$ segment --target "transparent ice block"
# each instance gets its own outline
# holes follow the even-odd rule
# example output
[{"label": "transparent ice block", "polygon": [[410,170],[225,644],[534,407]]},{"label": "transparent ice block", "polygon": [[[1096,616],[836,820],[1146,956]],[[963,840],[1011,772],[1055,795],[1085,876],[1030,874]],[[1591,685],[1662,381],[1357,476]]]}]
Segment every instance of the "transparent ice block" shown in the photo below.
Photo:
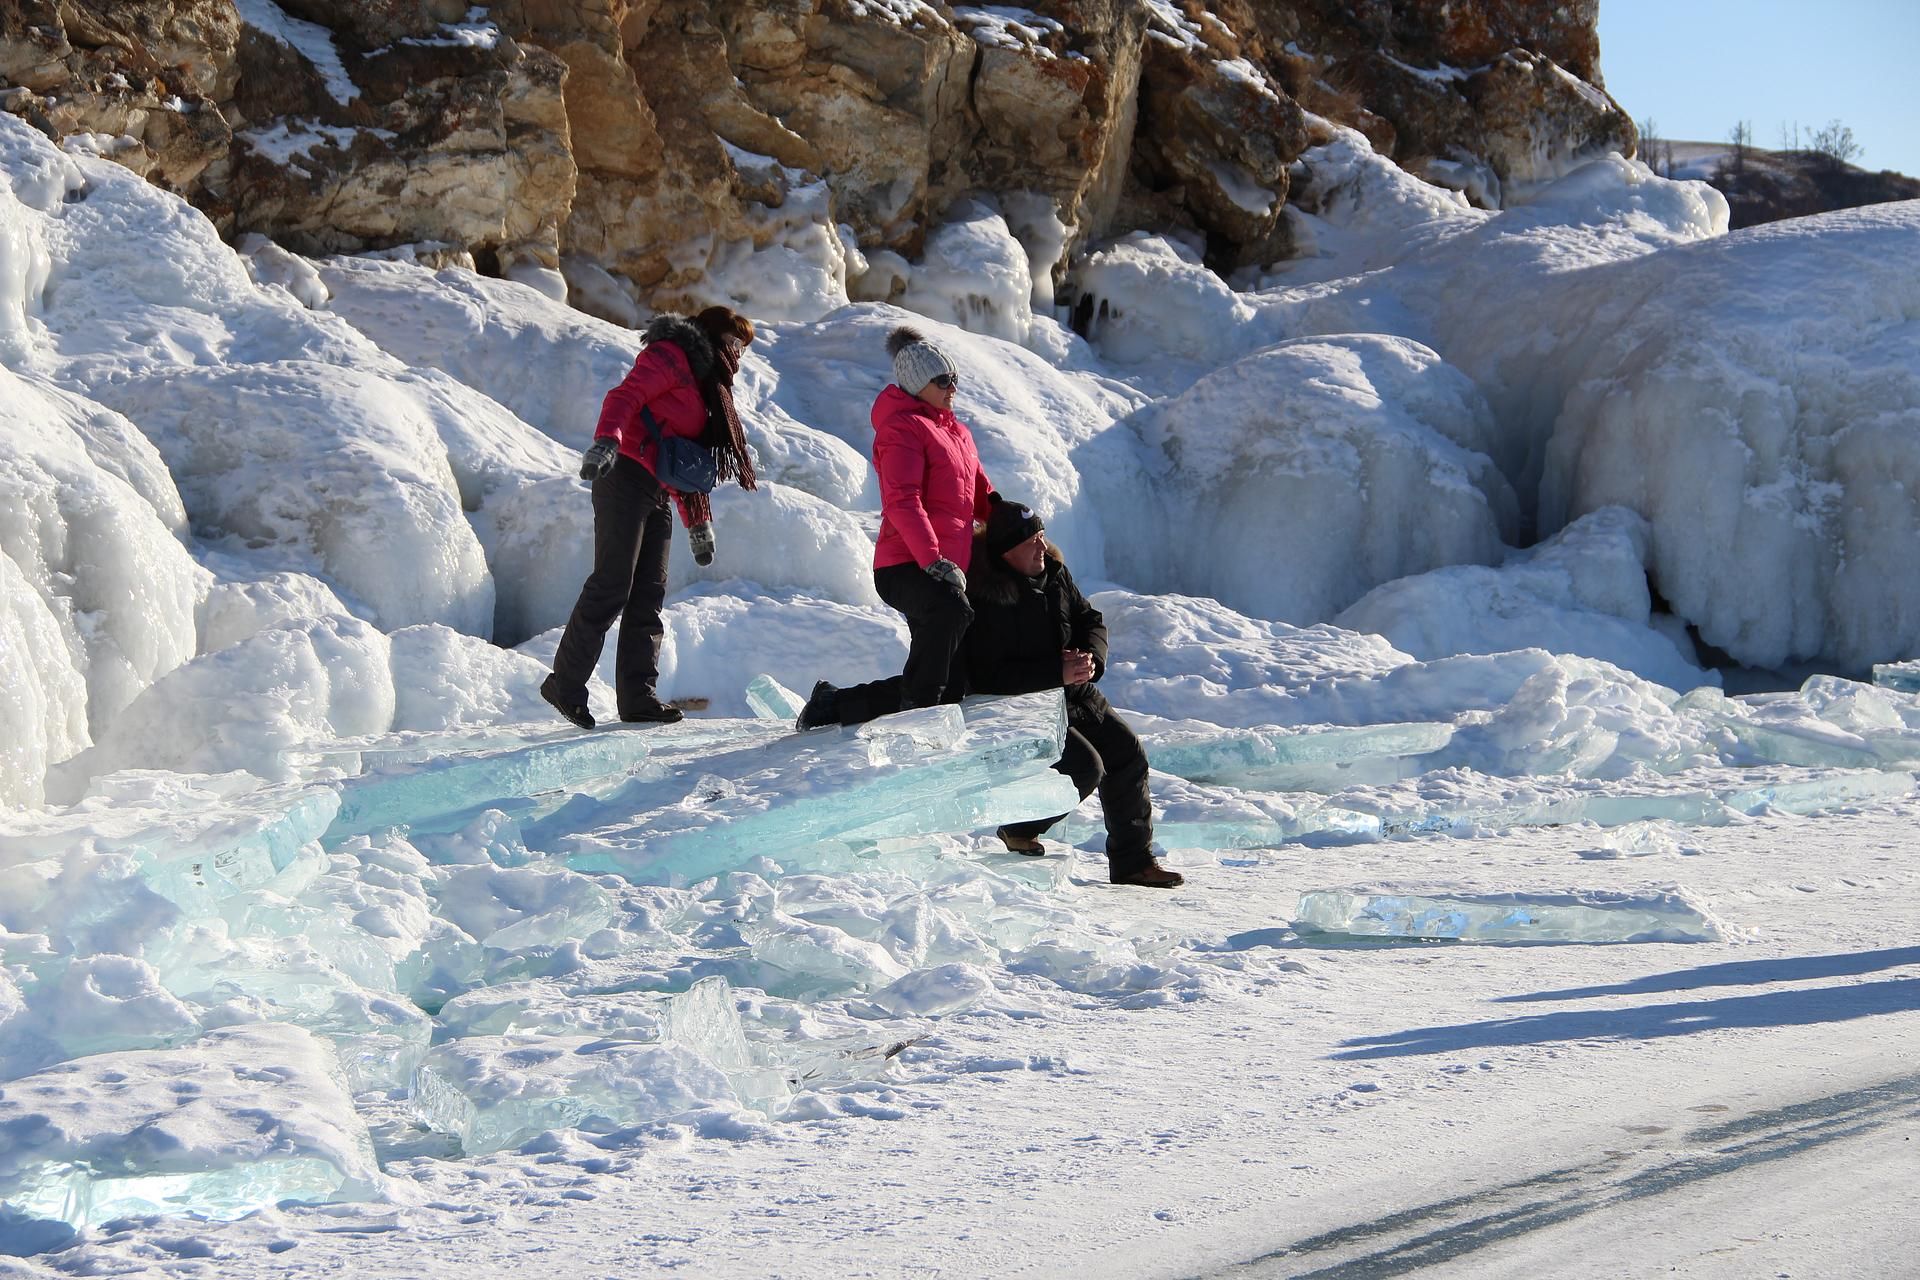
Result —
[{"label": "transparent ice block", "polygon": [[1510,943],[1541,942],[1573,943],[1706,942],[1727,940],[1723,926],[1685,891],[1677,888],[1634,893],[1597,891],[1555,894],[1454,892],[1443,888],[1406,890],[1390,887],[1315,890],[1301,896],[1294,927],[1302,932],[1339,936]]}]

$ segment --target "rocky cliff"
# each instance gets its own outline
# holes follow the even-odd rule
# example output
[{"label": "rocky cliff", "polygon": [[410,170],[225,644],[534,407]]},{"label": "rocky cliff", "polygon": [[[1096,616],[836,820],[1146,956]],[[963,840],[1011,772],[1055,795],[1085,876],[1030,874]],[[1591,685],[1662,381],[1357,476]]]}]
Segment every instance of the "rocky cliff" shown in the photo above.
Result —
[{"label": "rocky cliff", "polygon": [[993,195],[1051,236],[1057,266],[1077,247],[1132,229],[1182,230],[1203,238],[1210,262],[1223,270],[1287,256],[1285,208],[1298,160],[1322,118],[1356,127],[1407,169],[1493,206],[1514,186],[1554,177],[1582,156],[1634,146],[1632,122],[1601,88],[1593,0],[1041,0],[1031,10],[860,0],[340,0],[0,0],[0,105],[56,137],[106,155],[191,200],[231,238],[254,231],[307,254],[437,244],[490,270],[572,282],[575,301],[618,314],[622,300],[665,306],[713,296],[714,263],[749,248],[806,238],[838,255],[855,296],[886,297],[898,281],[871,263],[913,258],[946,209],[965,197]]}]

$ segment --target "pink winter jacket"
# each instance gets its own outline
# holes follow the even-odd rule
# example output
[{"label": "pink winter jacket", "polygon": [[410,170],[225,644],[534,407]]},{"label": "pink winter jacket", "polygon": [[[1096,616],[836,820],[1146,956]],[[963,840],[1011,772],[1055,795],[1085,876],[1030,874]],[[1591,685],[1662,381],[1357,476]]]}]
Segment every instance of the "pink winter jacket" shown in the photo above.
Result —
[{"label": "pink winter jacket", "polygon": [[[594,438],[615,438],[621,453],[646,467],[650,474],[655,474],[656,445],[639,413],[646,406],[664,434],[697,438],[705,427],[708,412],[684,350],[671,340],[655,340],[642,349],[626,377],[605,395]],[[689,496],[670,489],[684,526],[691,527],[704,517],[704,495],[694,495],[701,510],[689,510]]]},{"label": "pink winter jacket", "polygon": [[873,462],[881,484],[882,520],[874,561],[875,569],[912,562],[923,568],[944,557],[964,570],[969,565],[975,519],[985,519],[992,487],[979,461],[970,430],[953,415],[889,384],[877,397],[871,415],[874,429]]}]

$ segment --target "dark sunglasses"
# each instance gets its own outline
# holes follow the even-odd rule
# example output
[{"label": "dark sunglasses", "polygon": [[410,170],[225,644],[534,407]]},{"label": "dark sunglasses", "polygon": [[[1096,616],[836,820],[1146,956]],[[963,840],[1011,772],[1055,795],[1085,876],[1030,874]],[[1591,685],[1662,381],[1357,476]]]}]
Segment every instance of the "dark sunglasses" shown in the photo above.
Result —
[{"label": "dark sunglasses", "polygon": [[930,384],[944,390],[952,390],[957,388],[958,382],[957,375],[944,373],[930,378]]}]

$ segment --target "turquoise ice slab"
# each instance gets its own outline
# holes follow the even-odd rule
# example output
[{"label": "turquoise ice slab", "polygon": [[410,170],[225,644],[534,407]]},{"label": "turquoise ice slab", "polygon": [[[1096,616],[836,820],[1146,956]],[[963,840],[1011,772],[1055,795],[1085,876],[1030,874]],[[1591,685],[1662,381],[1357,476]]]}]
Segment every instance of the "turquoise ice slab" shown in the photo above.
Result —
[{"label": "turquoise ice slab", "polygon": [[465,752],[422,760],[401,760],[374,764],[366,773],[339,783],[340,808],[324,837],[328,843],[401,825],[416,833],[452,830],[487,807],[514,808],[517,801],[568,790],[634,771],[653,751],[646,732],[611,728],[603,731],[570,733],[502,749]]},{"label": "turquoise ice slab", "polygon": [[1318,790],[1346,782],[1376,780],[1365,775],[1342,777],[1342,772],[1359,773],[1367,767],[1384,768],[1397,777],[1403,760],[1440,750],[1452,741],[1453,726],[1441,723],[1415,722],[1358,726],[1271,727],[1230,729],[1171,727],[1152,731],[1146,735],[1149,757],[1156,770],[1195,781],[1253,789]]},{"label": "turquoise ice slab", "polygon": [[320,836],[334,819],[339,798],[325,787],[232,785],[233,775],[181,780],[184,785],[155,785],[149,794],[135,794],[133,784],[160,775],[124,774],[129,794],[93,797],[62,813],[19,815],[0,844],[0,866],[69,857],[78,849],[130,857],[146,884],[190,915],[211,914],[222,899],[265,884],[293,863],[302,849]]},{"label": "turquoise ice slab", "polygon": [[1726,940],[1726,931],[1710,912],[1680,888],[1665,888],[1638,892],[1502,893],[1453,892],[1443,888],[1408,890],[1389,887],[1318,890],[1302,894],[1294,927],[1304,934],[1503,943],[1584,943],[1705,942]]},{"label": "turquoise ice slab", "polygon": [[676,762],[664,778],[634,779],[595,802],[575,803],[524,829],[529,844],[563,857],[578,871],[610,871],[641,882],[688,884],[737,867],[758,856],[772,857],[790,870],[806,866],[807,849],[823,842],[952,833],[1066,812],[1079,802],[1071,782],[1051,768],[1064,748],[1065,716],[1063,695],[1057,690],[1008,698],[988,698],[885,717],[863,726],[787,735]]}]

